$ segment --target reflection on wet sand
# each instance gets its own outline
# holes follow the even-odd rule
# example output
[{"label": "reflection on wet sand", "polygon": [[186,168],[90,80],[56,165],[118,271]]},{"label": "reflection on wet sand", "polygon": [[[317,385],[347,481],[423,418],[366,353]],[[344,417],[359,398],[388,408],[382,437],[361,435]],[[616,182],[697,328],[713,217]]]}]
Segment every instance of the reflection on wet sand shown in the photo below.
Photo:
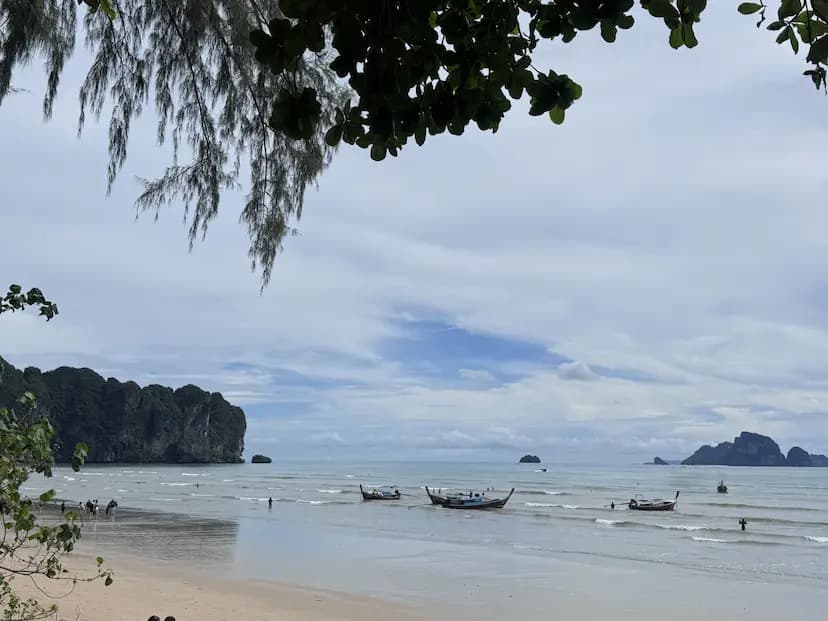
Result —
[{"label": "reflection on wet sand", "polygon": [[233,560],[239,531],[238,522],[231,520],[198,518],[189,516],[120,509],[115,518],[86,519],[83,528],[82,545],[85,550],[105,555],[108,549],[115,552],[132,554],[155,562],[226,563]]}]

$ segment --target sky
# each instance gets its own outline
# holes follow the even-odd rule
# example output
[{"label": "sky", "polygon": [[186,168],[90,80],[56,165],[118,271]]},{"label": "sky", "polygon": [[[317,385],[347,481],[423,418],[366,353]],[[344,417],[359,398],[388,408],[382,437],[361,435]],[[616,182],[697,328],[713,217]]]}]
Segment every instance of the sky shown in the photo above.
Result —
[{"label": "sky", "polygon": [[547,46],[535,64],[570,74],[585,90],[560,128],[516,105],[494,136],[470,128],[462,138],[443,136],[377,164],[362,150],[344,147],[307,197],[298,235],[286,241],[269,286],[260,293],[260,275],[250,271],[240,195],[227,195],[206,237],[189,252],[182,206],[174,203],[154,218],[136,215],[137,177],[153,177],[169,162],[169,153],[155,146],[151,114],[134,129],[128,160],[110,196],[106,196],[106,128],[92,123],[77,137],[77,91],[88,57],[79,53],[66,70],[52,121],[43,124],[40,105],[45,81],[37,65],[15,78],[25,90],[0,106],[0,280],[40,287],[61,309],[50,324],[22,313],[0,320],[0,354],[17,366],[89,366],[106,377],[177,386],[193,383],[221,394],[248,414],[247,455],[262,451],[278,459],[357,459],[510,461],[529,451],[552,463],[625,463],[687,456],[701,444],[729,440],[743,430],[769,434],[786,450],[793,444],[828,454],[828,215],[823,157],[828,99],[801,76],[805,63],[728,3],[713,3],[696,30],[702,44],[694,50],[671,50],[664,25],[646,16],[610,46],[596,32],[582,33],[572,44]]}]

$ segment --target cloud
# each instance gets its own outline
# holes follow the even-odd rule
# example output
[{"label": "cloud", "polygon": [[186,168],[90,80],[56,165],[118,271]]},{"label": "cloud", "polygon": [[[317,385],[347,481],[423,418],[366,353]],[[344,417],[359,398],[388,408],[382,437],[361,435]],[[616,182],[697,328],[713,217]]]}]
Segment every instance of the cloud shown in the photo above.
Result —
[{"label": "cloud", "polygon": [[490,371],[483,369],[459,369],[458,374],[464,379],[477,382],[491,382],[495,380],[494,376]]},{"label": "cloud", "polygon": [[568,363],[564,363],[558,366],[557,371],[558,376],[562,379],[568,380],[591,381],[598,380],[599,376],[585,363],[577,361]]},{"label": "cloud", "polygon": [[[822,205],[827,186],[814,145],[828,134],[821,120],[824,102],[801,75],[802,60],[772,44],[730,6],[712,4],[699,29],[702,44],[693,51],[668,49],[663,24],[644,16],[612,46],[591,32],[537,60],[582,82],[585,91],[561,128],[525,114],[525,103],[516,105],[495,136],[470,130],[461,138],[441,136],[377,165],[358,149],[343,148],[307,200],[297,236],[287,241],[268,288],[260,294],[258,276],[249,271],[245,230],[237,223],[243,195],[229,192],[205,239],[188,252],[181,204],[135,221],[136,178],[159,173],[152,119],[135,124],[129,160],[109,199],[105,197],[106,127],[90,125],[82,140],[75,140],[76,99],[84,58],[81,51],[68,69],[52,122],[41,125],[38,101],[43,76],[29,71],[15,83],[26,91],[6,99],[0,111],[0,135],[16,148],[1,153],[0,200],[3,210],[0,262],[5,278],[41,288],[60,305],[60,315],[48,325],[28,314],[0,318],[0,354],[19,366],[81,365],[139,383],[194,384],[223,392],[249,413],[248,448],[286,456],[339,455],[363,458],[509,459],[518,451],[546,452],[561,460],[642,461],[649,457],[683,457],[701,444],[730,439],[744,429],[770,433],[783,447],[798,443],[817,453],[828,451],[828,312],[828,214]],[[795,97],[798,114],[778,114]]]}]

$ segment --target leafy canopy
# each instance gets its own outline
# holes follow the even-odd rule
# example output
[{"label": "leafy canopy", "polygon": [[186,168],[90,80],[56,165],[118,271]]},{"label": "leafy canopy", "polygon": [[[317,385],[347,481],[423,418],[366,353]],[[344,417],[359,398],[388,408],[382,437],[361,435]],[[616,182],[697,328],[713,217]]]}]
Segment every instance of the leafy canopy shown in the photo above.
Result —
[{"label": "leafy canopy", "polygon": [[[256,47],[256,59],[277,76],[291,75],[303,58],[331,48],[330,70],[348,81],[356,99],[335,110],[335,123],[326,132],[326,142],[333,147],[341,141],[370,150],[372,159],[381,160],[389,153],[395,156],[411,137],[421,146],[428,136],[449,132],[459,136],[472,121],[482,130],[496,132],[512,101],[528,95],[531,115],[548,115],[557,125],[563,122],[567,111],[582,94],[582,87],[567,75],[534,67],[533,54],[542,40],[571,42],[579,32],[598,28],[605,42],[615,42],[618,32],[634,26],[634,0],[341,0],[281,0],[281,13],[270,21],[267,28],[251,31],[250,40]],[[818,87],[826,85],[823,64],[828,62],[828,0],[783,0],[770,30],[781,30],[778,42],[789,41],[796,53],[800,42],[810,46],[807,58],[815,67],[806,72]],[[296,140],[307,140],[323,119],[314,87],[290,82],[275,97],[269,123],[275,132]],[[667,25],[669,46],[693,48],[699,43],[693,30],[707,6],[707,0],[640,0],[641,8]],[[741,4],[741,13],[766,12],[765,2]]]},{"label": "leafy canopy", "polygon": [[[221,205],[222,193],[239,188],[245,175],[245,194],[239,206],[240,221],[247,227],[250,239],[249,255],[254,268],[260,266],[266,284],[282,241],[293,232],[292,219],[300,217],[304,193],[329,163],[333,152],[324,142],[324,130],[302,134],[305,140],[298,142],[271,131],[268,124],[270,102],[287,86],[297,80],[314,89],[322,122],[332,124],[334,108],[343,102],[343,91],[326,65],[326,55],[309,55],[296,61],[292,75],[275,76],[261,71],[248,36],[251,30],[265,26],[268,15],[278,12],[278,0],[0,0],[0,106],[12,90],[14,71],[41,56],[47,76],[46,92],[42,105],[45,118],[51,117],[63,68],[74,52],[76,39],[84,41],[93,58],[80,89],[79,133],[89,117],[108,116],[109,160],[106,173],[110,190],[125,162],[134,122],[149,108],[157,120],[157,141],[172,144],[173,160],[154,178],[143,179],[137,208],[156,213],[171,202],[183,202],[191,243],[206,231]],[[87,9],[78,17],[77,7],[83,1]]]},{"label": "leafy canopy", "polygon": [[[89,575],[78,575],[65,569],[62,562],[65,555],[72,551],[81,535],[80,517],[76,511],[69,511],[46,525],[38,520],[40,505],[52,502],[56,496],[54,490],[46,491],[35,501],[21,494],[21,488],[33,473],[51,477],[54,463],[51,445],[54,429],[38,410],[34,395],[25,392],[12,407],[0,407],[0,518],[3,528],[3,536],[0,540],[0,608],[4,619],[34,620],[55,615],[56,605],[45,606],[39,601],[22,597],[14,588],[15,579],[31,579],[44,594],[48,595],[43,581],[67,583],[70,587],[81,581],[103,580],[107,586],[112,583],[111,572],[102,568],[104,559],[98,557],[94,571]],[[22,310],[27,306],[40,306],[40,314],[48,320],[57,315],[57,307],[46,299],[38,288],[23,294],[20,285],[10,285],[8,293],[0,301],[0,314]],[[87,446],[80,442],[74,449],[71,464],[75,471],[79,470],[87,454]],[[0,362],[0,384],[3,380],[3,368]]]},{"label": "leafy canopy", "polygon": [[[534,65],[534,54],[541,42],[571,42],[580,32],[597,29],[607,43],[635,24],[633,0],[0,0],[0,105],[11,92],[14,69],[42,56],[48,81],[42,109],[47,119],[52,112],[62,71],[73,51],[79,29],[94,57],[80,91],[80,129],[89,115],[109,114],[109,158],[107,177],[110,189],[126,159],[132,124],[151,102],[155,107],[158,143],[172,142],[175,157],[157,178],[144,180],[137,207],[154,212],[173,201],[183,201],[191,245],[217,215],[223,191],[239,188],[242,170],[249,174],[239,216],[250,235],[249,257],[267,284],[277,254],[301,213],[305,190],[319,178],[340,141],[367,149],[376,161],[395,154],[412,138],[421,146],[430,134],[461,134],[471,122],[483,130],[495,132],[516,98],[529,97],[530,113],[562,124],[570,107],[582,96],[582,88],[571,77]],[[764,0],[739,4],[741,14],[759,14],[759,21],[796,52],[807,45],[808,76],[818,88],[825,87],[828,58],[828,0]],[[694,29],[707,6],[706,0],[637,0],[643,11],[665,23],[672,48],[697,46]],[[75,14],[79,3],[88,7],[81,24]]]}]

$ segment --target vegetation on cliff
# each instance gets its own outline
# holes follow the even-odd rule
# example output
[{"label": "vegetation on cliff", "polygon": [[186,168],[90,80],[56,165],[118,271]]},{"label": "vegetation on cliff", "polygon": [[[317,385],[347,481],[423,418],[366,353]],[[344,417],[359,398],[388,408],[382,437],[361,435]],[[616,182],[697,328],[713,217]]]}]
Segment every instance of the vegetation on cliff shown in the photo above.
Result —
[{"label": "vegetation on cliff", "polygon": [[245,415],[241,409],[228,403],[219,393],[209,393],[191,384],[175,390],[164,386],[150,385],[142,388],[134,382],[121,382],[113,378],[105,379],[88,368],[61,367],[47,373],[31,366],[20,372],[0,358],[0,363],[5,367],[4,378],[0,388],[0,406],[12,403],[17,396],[28,391],[35,395],[41,412],[55,428],[54,454],[57,461],[70,461],[72,448],[77,441],[84,441],[88,446],[87,462],[241,463],[246,425]]}]

